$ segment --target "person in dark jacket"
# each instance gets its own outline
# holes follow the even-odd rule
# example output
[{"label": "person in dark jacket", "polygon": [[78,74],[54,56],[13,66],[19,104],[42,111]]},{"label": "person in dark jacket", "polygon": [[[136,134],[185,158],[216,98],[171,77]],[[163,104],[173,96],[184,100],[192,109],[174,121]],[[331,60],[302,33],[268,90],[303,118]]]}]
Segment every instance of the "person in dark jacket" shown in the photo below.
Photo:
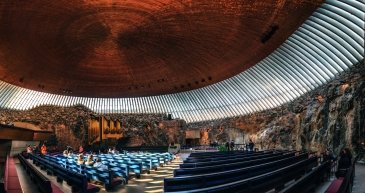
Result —
[{"label": "person in dark jacket", "polygon": [[230,143],[227,141],[225,144],[225,146],[228,152],[229,150],[230,152]]},{"label": "person in dark jacket", "polygon": [[252,139],[250,139],[249,144],[249,151],[251,151],[251,153],[254,149],[255,144],[253,143]]},{"label": "person in dark jacket", "polygon": [[352,161],[352,155],[349,149],[347,147],[340,152],[338,164],[336,175],[336,177],[344,177],[346,174],[348,168],[351,167]]},{"label": "person in dark jacket", "polygon": [[230,150],[233,151],[234,149],[235,144],[233,140],[232,139],[230,143],[229,147],[230,145]]}]

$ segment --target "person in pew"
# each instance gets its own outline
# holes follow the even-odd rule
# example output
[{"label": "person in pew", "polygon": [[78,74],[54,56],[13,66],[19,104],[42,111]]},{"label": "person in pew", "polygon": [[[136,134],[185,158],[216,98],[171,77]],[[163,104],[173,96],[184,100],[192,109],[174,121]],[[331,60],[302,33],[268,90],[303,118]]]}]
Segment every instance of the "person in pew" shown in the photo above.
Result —
[{"label": "person in pew", "polygon": [[251,151],[251,153],[254,149],[255,144],[253,142],[251,138],[249,141],[248,147],[249,145],[249,151]]},{"label": "person in pew", "polygon": [[47,154],[47,148],[45,144],[45,142],[41,147],[41,155],[44,156]]},{"label": "person in pew", "polygon": [[322,157],[323,157],[322,161],[324,162],[329,161],[331,161],[331,163],[335,161],[336,159],[331,150],[329,149],[325,149],[327,150],[323,153]]},{"label": "person in pew", "polygon": [[337,170],[336,175],[337,178],[341,177],[345,177],[346,173],[348,168],[351,167],[352,161],[352,155],[349,149],[348,148],[344,148],[340,153],[339,158]]},{"label": "person in pew", "polygon": [[93,154],[89,154],[87,158],[87,162],[86,160],[85,165],[90,166],[92,166],[94,163]]},{"label": "person in pew", "polygon": [[226,150],[229,151],[230,151],[230,145],[228,141],[225,143]]},{"label": "person in pew", "polygon": [[116,147],[113,147],[112,152],[112,154],[118,154],[119,152],[120,151],[116,150]]},{"label": "person in pew", "polygon": [[63,151],[63,156],[66,157],[68,157],[68,151],[66,150]]},{"label": "person in pew", "polygon": [[82,154],[84,153],[84,150],[81,144],[79,147],[79,153]]},{"label": "person in pew", "polygon": [[84,163],[83,154],[79,154],[78,156],[77,163],[79,165],[83,165]]},{"label": "person in pew", "polygon": [[93,165],[95,169],[96,168],[100,170],[108,170],[108,167],[102,163],[101,159],[102,158],[98,157],[95,164]]},{"label": "person in pew", "polygon": [[73,151],[73,148],[71,146],[67,146],[67,150],[68,152]]},{"label": "person in pew", "polygon": [[33,152],[33,150],[31,146],[29,144],[27,147],[27,153],[29,154]]},{"label": "person in pew", "polygon": [[234,140],[231,140],[230,145],[230,150],[233,151],[234,150],[234,146],[235,146]]},{"label": "person in pew", "polygon": [[35,145],[33,147],[33,152],[34,154],[38,154],[39,152],[39,146]]}]

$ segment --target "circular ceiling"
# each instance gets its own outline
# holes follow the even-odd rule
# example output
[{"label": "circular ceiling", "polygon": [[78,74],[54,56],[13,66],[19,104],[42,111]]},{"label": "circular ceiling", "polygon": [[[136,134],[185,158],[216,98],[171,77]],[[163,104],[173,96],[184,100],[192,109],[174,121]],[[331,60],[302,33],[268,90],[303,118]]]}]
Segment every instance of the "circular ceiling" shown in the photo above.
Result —
[{"label": "circular ceiling", "polygon": [[55,94],[90,97],[134,97],[158,95],[185,91],[200,88],[221,81],[238,74],[257,63],[270,54],[288,38],[313,12],[321,4],[322,0],[305,1],[301,0],[268,0],[264,1],[246,0],[165,0],[161,1],[149,0],[128,0],[120,1],[98,0],[91,1],[69,0],[48,1],[34,0],[29,1],[13,0],[2,0],[0,4],[0,79],[11,84],[30,89]]}]

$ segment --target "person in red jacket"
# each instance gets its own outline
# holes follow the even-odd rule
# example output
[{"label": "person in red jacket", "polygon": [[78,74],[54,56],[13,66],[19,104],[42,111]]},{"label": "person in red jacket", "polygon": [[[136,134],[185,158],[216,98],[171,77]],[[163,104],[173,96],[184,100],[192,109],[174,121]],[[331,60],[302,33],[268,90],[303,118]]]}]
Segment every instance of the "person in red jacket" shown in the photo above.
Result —
[{"label": "person in red jacket", "polygon": [[42,156],[46,155],[47,151],[47,148],[45,144],[44,143],[41,147],[41,155],[44,155]]}]

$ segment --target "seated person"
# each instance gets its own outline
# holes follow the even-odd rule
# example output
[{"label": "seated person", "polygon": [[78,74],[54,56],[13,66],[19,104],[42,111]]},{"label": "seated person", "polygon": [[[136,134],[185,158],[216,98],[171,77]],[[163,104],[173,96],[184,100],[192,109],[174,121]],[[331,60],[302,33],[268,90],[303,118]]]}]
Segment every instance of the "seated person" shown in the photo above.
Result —
[{"label": "seated person", "polygon": [[108,152],[109,154],[113,154],[113,150],[110,148],[109,147]]},{"label": "seated person", "polygon": [[84,153],[84,150],[82,146],[80,145],[79,149],[79,153]]},{"label": "seated person", "polygon": [[66,157],[68,157],[68,151],[66,150],[63,151],[63,156]]},{"label": "seated person", "polygon": [[89,156],[88,154],[87,161],[85,162],[86,163],[84,164],[89,166],[94,164],[93,156],[91,153]]},{"label": "seated person", "polygon": [[32,153],[33,150],[31,146],[29,144],[27,147],[27,153]]},{"label": "seated person", "polygon": [[101,162],[101,158],[98,157],[95,164],[94,163],[94,168],[96,168],[100,170],[108,170],[108,167]]},{"label": "seated person", "polygon": [[43,156],[47,154],[47,148],[45,144],[44,143],[41,147],[41,155],[43,155]]},{"label": "seated person", "polygon": [[113,147],[112,151],[110,152],[113,154],[118,154],[119,153],[116,149],[116,147]]},{"label": "seated person", "polygon": [[83,165],[84,163],[83,154],[79,154],[78,157],[77,164],[79,165]]},{"label": "seated person", "polygon": [[72,157],[73,153],[73,151],[71,149],[69,152],[68,150],[68,154],[67,157]]}]

